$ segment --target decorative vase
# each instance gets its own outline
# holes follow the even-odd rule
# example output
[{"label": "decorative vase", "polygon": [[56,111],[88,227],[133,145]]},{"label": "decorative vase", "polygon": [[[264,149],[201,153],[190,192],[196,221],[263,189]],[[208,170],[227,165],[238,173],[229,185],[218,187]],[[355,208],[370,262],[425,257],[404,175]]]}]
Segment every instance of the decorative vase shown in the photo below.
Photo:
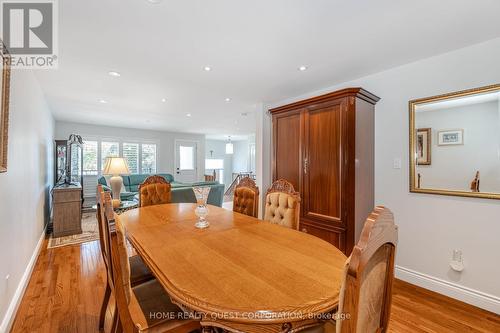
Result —
[{"label": "decorative vase", "polygon": [[195,209],[195,213],[198,218],[198,220],[195,225],[196,228],[203,229],[209,227],[209,223],[206,219],[209,213],[209,208],[208,210],[207,203],[208,195],[210,191],[210,187],[194,187],[193,190],[195,194],[197,201],[197,206]]}]

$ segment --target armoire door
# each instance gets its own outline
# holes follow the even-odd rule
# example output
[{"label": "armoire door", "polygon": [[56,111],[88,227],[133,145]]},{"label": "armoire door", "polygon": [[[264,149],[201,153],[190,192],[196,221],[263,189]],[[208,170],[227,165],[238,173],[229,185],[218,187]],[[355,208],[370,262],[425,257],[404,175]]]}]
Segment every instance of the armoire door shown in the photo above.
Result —
[{"label": "armoire door", "polygon": [[273,124],[273,139],[274,143],[273,147],[274,151],[273,166],[273,179],[276,180],[282,178],[287,180],[292,183],[296,191],[301,191],[302,171],[302,143],[301,143],[303,128],[300,111],[290,113],[274,115]]},{"label": "armoire door", "polygon": [[344,126],[347,107],[343,98],[342,98],[331,102],[309,108],[305,115],[305,126],[304,183],[303,215],[305,219],[341,228],[345,226],[342,215],[343,210],[342,203],[343,186],[342,181],[343,158],[342,154],[343,150]]}]

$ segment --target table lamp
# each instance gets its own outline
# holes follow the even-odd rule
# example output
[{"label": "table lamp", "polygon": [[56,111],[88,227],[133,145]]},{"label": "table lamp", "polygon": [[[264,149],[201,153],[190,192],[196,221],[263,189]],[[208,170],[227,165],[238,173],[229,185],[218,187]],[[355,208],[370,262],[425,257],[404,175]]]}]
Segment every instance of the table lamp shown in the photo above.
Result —
[{"label": "table lamp", "polygon": [[127,162],[124,158],[120,157],[107,157],[103,171],[103,175],[112,175],[109,181],[111,187],[113,200],[113,206],[114,208],[118,207],[121,203],[120,196],[121,190],[123,183],[123,178],[119,175],[126,175],[130,174]]}]

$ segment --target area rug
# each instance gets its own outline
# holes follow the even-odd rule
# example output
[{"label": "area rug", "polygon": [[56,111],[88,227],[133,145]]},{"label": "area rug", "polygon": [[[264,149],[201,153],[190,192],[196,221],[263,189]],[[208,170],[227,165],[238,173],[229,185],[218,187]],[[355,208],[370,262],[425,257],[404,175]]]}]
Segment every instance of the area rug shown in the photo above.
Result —
[{"label": "area rug", "polygon": [[74,235],[55,238],[51,235],[48,244],[48,248],[53,248],[84,243],[87,242],[98,240],[99,236],[98,225],[95,212],[82,213],[82,233],[80,234]]}]

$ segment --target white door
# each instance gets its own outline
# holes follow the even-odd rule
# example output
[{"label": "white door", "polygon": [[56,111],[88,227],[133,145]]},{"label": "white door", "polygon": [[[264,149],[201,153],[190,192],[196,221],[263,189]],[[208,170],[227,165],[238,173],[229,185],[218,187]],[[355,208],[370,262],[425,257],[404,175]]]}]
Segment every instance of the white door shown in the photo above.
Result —
[{"label": "white door", "polygon": [[176,181],[186,183],[192,183],[197,181],[197,142],[194,141],[176,140],[175,145],[175,163],[176,173],[174,177]]}]

